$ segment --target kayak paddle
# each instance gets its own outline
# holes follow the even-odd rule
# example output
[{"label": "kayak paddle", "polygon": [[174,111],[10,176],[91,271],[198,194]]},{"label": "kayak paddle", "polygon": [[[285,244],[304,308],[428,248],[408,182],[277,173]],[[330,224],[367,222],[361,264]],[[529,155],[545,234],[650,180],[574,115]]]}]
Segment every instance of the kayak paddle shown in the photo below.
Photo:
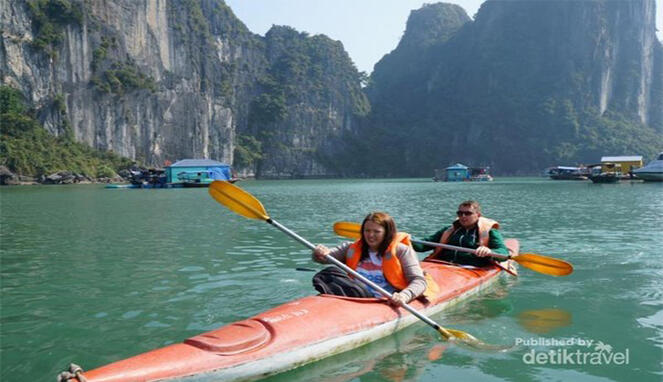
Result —
[{"label": "kayak paddle", "polygon": [[[499,259],[510,259],[525,267],[540,273],[555,276],[565,276],[573,273],[573,266],[569,263],[565,261],[533,253],[524,253],[515,256],[492,253],[489,256]],[[337,235],[349,238],[356,239],[360,237],[361,224],[352,222],[338,222],[334,224],[334,231]],[[476,250],[472,249],[445,244],[416,240],[411,238],[411,242],[437,247],[476,254]]]},{"label": "kayak paddle", "polygon": [[[209,187],[209,194],[217,201],[232,211],[247,218],[262,220],[272,225],[310,249],[314,250],[316,246],[268,216],[261,202],[249,193],[234,185],[225,181],[213,181]],[[403,303],[401,306],[415,316],[438,331],[446,340],[455,341],[482,350],[502,350],[506,347],[488,345],[468,333],[453,329],[445,329],[429,318],[407,304]],[[391,294],[373,282],[367,279],[340,261],[329,255],[324,258],[329,262],[345,271],[380,293],[383,297],[390,298]]]}]

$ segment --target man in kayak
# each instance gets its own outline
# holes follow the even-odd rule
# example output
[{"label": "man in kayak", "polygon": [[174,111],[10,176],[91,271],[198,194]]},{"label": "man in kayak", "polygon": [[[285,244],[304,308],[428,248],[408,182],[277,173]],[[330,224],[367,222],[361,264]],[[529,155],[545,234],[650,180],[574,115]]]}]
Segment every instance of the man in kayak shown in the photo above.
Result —
[{"label": "man in kayak", "polygon": [[457,217],[450,226],[446,226],[432,235],[422,239],[424,241],[433,242],[468,248],[476,249],[476,254],[428,246],[414,242],[413,247],[417,252],[435,250],[427,259],[437,259],[463,265],[470,265],[480,267],[490,265],[492,259],[488,257],[491,252],[507,255],[508,251],[503,238],[498,230],[499,224],[495,221],[482,216],[479,202],[472,200],[461,202],[456,213]]},{"label": "man in kayak", "polygon": [[[374,212],[365,217],[361,227],[361,238],[353,243],[347,242],[331,249],[319,244],[313,252],[312,257],[314,261],[321,263],[327,263],[325,256],[329,255],[343,262],[351,268],[392,294],[390,302],[395,305],[407,303],[421,295],[427,296],[433,293],[429,285],[410,242],[409,235],[397,232],[396,225],[392,217],[382,212]],[[382,297],[379,293],[366,286],[374,297]]]}]

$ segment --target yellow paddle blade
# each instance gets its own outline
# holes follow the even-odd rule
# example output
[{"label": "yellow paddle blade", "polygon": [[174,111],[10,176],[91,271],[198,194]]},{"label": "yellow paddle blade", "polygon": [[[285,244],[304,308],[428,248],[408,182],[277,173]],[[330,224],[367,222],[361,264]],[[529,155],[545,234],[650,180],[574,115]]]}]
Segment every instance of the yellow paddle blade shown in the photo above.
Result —
[{"label": "yellow paddle blade", "polygon": [[533,253],[524,253],[511,258],[516,262],[525,267],[540,273],[555,276],[565,276],[571,274],[573,271],[573,266],[569,263],[565,261]]},{"label": "yellow paddle blade", "polygon": [[266,220],[270,219],[266,211],[260,201],[247,192],[236,186],[226,181],[213,181],[209,187],[209,193],[214,199],[228,208],[232,211],[247,218]]},{"label": "yellow paddle blade", "polygon": [[[488,344],[480,340],[468,333],[460,330],[452,329],[444,329],[440,328],[443,330],[438,330],[442,335],[446,339],[454,342],[462,346],[469,347],[473,349],[485,351],[506,351],[513,348],[516,345],[494,345]],[[443,331],[444,330],[454,336],[450,338]]]},{"label": "yellow paddle blade", "polygon": [[361,236],[361,224],[352,222],[335,222],[333,228],[335,233],[340,236],[353,239],[359,239]]}]

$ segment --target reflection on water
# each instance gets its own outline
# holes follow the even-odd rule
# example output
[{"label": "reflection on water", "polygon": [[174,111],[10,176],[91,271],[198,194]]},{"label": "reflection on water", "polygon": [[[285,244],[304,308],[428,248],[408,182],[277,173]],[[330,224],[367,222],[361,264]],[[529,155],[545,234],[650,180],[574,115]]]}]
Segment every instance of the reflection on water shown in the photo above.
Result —
[{"label": "reflection on water", "polygon": [[521,312],[517,315],[518,323],[526,330],[532,333],[541,334],[548,334],[559,328],[565,327],[572,324],[572,316],[569,312],[559,309],[552,308],[550,309],[530,310]]},{"label": "reflection on water", "polygon": [[417,380],[428,365],[441,359],[448,345],[435,336],[434,331],[420,326],[412,326],[399,332],[363,346],[351,352],[346,352],[264,380],[274,382],[298,380],[305,381],[340,382],[348,381],[358,378],[364,379],[394,381]]}]

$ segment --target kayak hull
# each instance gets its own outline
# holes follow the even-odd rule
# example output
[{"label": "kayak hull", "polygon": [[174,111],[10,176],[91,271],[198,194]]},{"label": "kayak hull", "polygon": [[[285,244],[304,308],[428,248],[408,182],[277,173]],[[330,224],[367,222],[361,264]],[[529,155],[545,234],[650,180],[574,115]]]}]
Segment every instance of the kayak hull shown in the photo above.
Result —
[{"label": "kayak hull", "polygon": [[[323,295],[302,298],[286,303],[252,317],[188,339],[183,342],[145,353],[83,373],[88,382],[141,381],[239,381],[256,379],[283,372],[337,354],[350,350],[392,334],[420,320],[403,309],[390,306],[384,299],[362,299]],[[426,316],[434,315],[449,306],[479,293],[498,279],[500,271],[497,267],[469,269],[439,262],[424,261],[421,266],[438,282],[441,292],[425,303],[416,299],[410,305]],[[518,241],[508,238],[507,245],[513,254],[518,253]]]}]

